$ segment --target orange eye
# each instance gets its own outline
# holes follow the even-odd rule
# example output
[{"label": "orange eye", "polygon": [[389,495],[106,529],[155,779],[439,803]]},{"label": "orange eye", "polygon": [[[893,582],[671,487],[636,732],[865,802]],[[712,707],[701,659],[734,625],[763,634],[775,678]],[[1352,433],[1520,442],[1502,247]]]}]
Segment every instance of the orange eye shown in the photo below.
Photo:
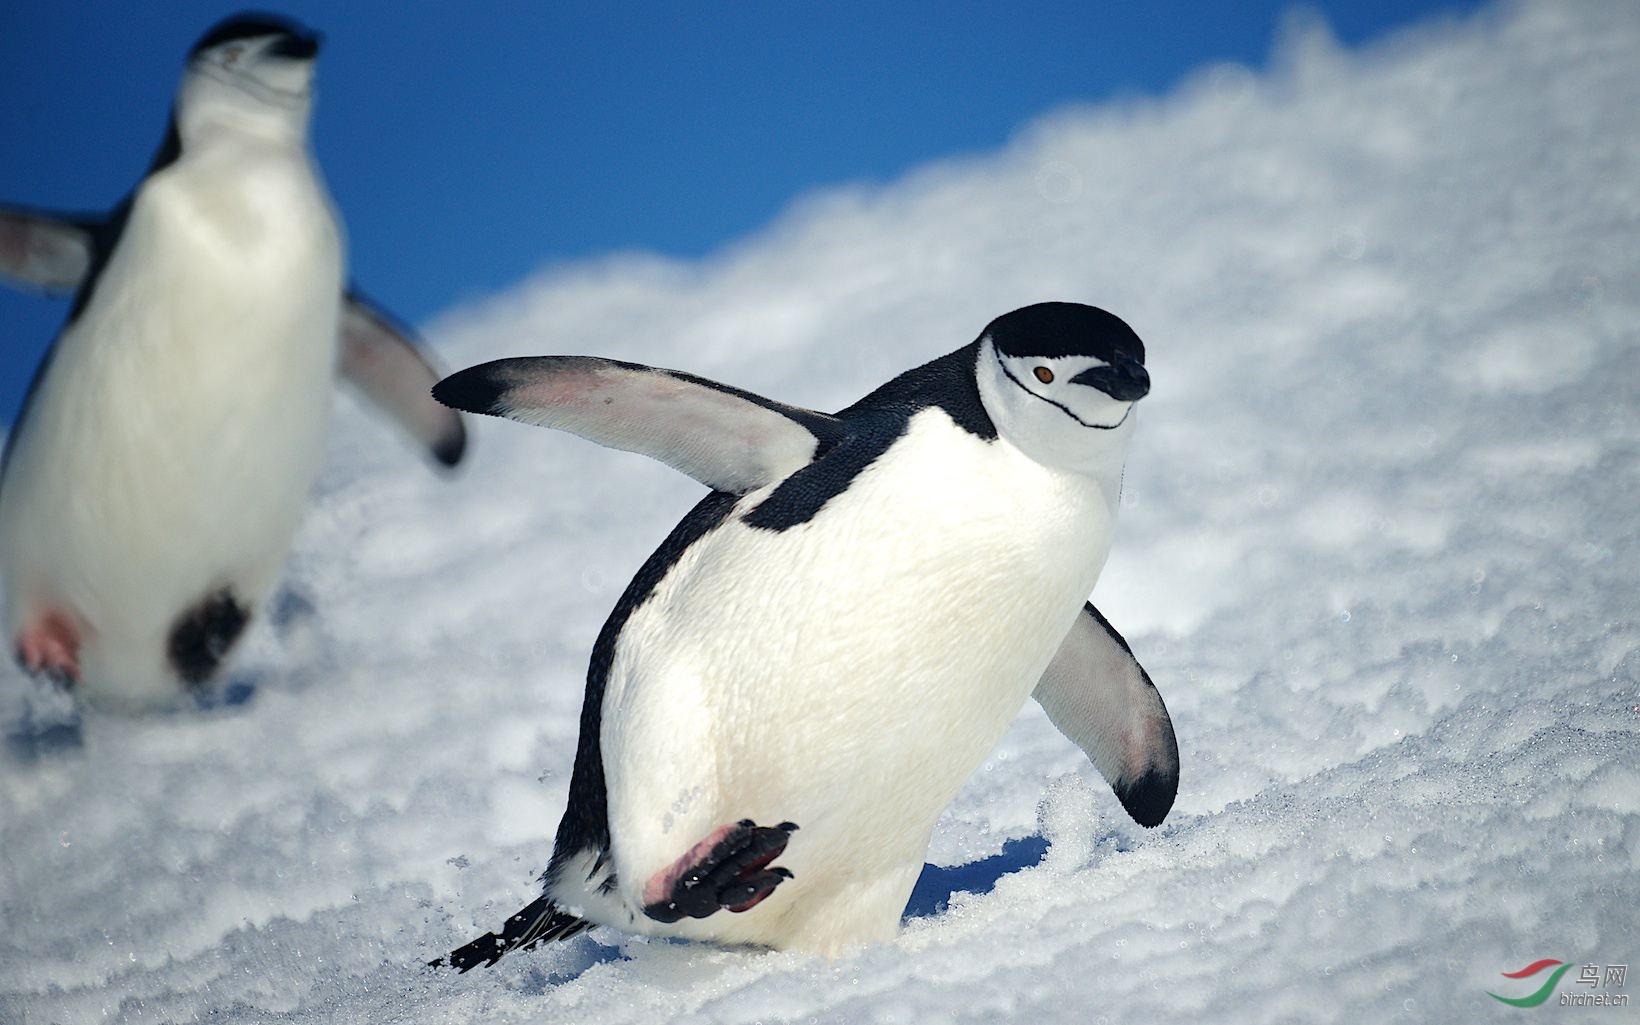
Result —
[{"label": "orange eye", "polygon": [[1053,382],[1055,377],[1051,369],[1045,366],[1038,366],[1034,371],[1034,375],[1041,383],[1048,384]]}]

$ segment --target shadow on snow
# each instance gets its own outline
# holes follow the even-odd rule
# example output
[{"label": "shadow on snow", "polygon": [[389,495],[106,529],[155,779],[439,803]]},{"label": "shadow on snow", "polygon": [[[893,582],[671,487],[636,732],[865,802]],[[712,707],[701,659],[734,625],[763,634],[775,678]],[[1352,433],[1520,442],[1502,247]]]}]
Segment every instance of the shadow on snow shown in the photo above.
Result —
[{"label": "shadow on snow", "polygon": [[1039,865],[1050,845],[1042,835],[1035,835],[1007,840],[1000,853],[971,863],[952,867],[944,867],[926,864],[913,890],[902,918],[906,920],[937,915],[946,910],[953,895],[960,892],[983,894],[990,892],[1001,877]]}]

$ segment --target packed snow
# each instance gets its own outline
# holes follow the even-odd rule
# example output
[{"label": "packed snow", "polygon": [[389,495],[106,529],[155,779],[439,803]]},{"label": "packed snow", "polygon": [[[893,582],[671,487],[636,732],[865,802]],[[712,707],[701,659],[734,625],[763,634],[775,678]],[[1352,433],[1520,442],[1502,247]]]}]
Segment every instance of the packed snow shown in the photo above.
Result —
[{"label": "packed snow", "polygon": [[699,263],[632,255],[555,269],[429,325],[428,336],[452,368],[504,355],[583,352],[685,369],[798,404],[836,409],[901,370],[966,343],[995,314],[1043,298],[1086,300],[1120,313],[1147,341],[1155,389],[1142,405],[1113,556],[1094,597],[1150,670],[1172,710],[1184,766],[1177,807],[1158,831],[1135,827],[1076,748],[1031,705],[941,820],[900,939],[837,959],[636,940],[605,929],[459,977],[421,963],[489,929],[533,896],[568,785],[586,654],[627,577],[701,491],[662,465],[512,422],[479,423],[469,466],[444,482],[349,402],[274,614],[250,637],[221,696],[197,709],[137,720],[85,714],[8,668],[0,680],[0,1014],[4,1022],[797,1022],[1486,1021],[1522,1014],[1485,994],[1524,995],[1538,982],[1501,977],[1538,959],[1625,965],[1640,955],[1640,328],[1640,7],[1540,0],[1342,52],[1319,24],[1295,23],[1268,72],[1215,66],[1166,97],[1063,110],[1042,117],[1002,152],[932,165],[888,186],[837,188],[802,200],[764,232]]}]

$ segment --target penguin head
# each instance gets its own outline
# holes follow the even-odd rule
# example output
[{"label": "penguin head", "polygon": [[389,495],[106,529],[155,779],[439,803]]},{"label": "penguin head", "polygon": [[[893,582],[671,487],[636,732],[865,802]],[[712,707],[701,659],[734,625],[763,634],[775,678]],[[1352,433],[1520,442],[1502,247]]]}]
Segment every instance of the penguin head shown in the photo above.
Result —
[{"label": "penguin head", "polygon": [[994,319],[981,335],[976,370],[982,400],[1000,435],[1038,462],[1094,475],[1109,470],[1112,456],[1119,462],[1131,429],[1133,406],[1150,391],[1143,342],[1123,320],[1104,310],[1078,303],[1044,302],[1019,309]]},{"label": "penguin head", "polygon": [[304,136],[311,107],[314,67],[320,44],[320,35],[288,19],[265,13],[240,13],[219,23],[205,33],[190,52],[176,104],[176,123],[183,145],[212,129],[223,128],[283,137]]}]

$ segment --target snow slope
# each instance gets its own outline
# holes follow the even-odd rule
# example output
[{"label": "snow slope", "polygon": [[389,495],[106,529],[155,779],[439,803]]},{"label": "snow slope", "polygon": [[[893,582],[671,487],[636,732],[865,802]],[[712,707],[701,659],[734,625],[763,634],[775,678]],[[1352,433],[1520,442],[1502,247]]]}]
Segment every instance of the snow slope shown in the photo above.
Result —
[{"label": "snow slope", "polygon": [[1640,500],[1640,7],[1542,0],[1425,28],[1356,54],[1337,51],[1321,26],[1297,24],[1269,75],[1221,66],[1165,98],[1051,113],[1002,152],[933,166],[885,188],[843,188],[807,198],[765,232],[701,264],[631,256],[548,270],[507,294],[451,314],[429,332],[451,366],[512,354],[587,352],[687,369],[811,407],[837,408],[895,372],[967,342],[993,314],[1043,297],[1089,300],[1123,314],[1148,342],[1155,392],[1143,405],[1115,553],[1095,597],[1148,666],[1172,709],[1185,765],[1178,807],[1159,831],[1135,828],[1075,749],[1031,706],[942,820],[901,939],[837,961],[631,940],[602,931],[462,977],[420,969],[421,961],[488,929],[530,897],[565,795],[586,652],[626,578],[700,490],[659,465],[514,423],[483,422],[467,472],[440,483],[351,407],[289,571],[289,594],[246,648],[225,701],[146,721],[83,718],[7,669],[0,691],[0,1022],[796,1022],[1487,1021],[1522,1014],[1484,994],[1524,995],[1539,981],[1500,978],[1536,959],[1626,965],[1640,953],[1640,553],[1635,526]]}]

